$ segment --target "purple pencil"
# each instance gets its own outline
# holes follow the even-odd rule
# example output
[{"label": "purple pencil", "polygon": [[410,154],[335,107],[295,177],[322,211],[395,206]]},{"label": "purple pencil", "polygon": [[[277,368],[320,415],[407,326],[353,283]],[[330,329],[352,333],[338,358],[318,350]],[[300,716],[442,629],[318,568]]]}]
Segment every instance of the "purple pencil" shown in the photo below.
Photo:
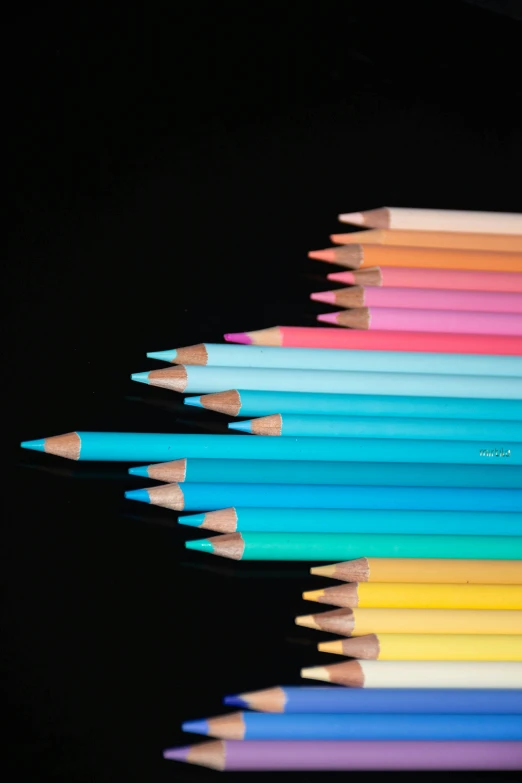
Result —
[{"label": "purple pencil", "polygon": [[338,771],[435,770],[522,770],[522,742],[425,741],[260,741],[218,740],[185,747],[168,749],[163,752],[164,758],[227,771],[270,770],[274,771],[307,770]]}]

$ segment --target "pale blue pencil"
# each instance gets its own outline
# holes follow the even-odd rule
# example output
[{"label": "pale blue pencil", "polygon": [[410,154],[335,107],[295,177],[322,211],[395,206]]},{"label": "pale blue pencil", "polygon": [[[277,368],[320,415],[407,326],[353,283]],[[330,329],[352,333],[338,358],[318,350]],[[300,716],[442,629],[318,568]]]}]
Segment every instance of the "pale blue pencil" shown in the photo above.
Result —
[{"label": "pale blue pencil", "polygon": [[434,353],[395,351],[343,350],[262,346],[230,344],[212,344],[206,343],[177,349],[147,353],[147,357],[171,363],[216,367],[235,367],[292,369],[405,373],[522,377],[522,358],[518,356]]},{"label": "pale blue pencil", "polygon": [[148,372],[136,373],[131,376],[133,380],[174,391],[202,393],[217,392],[238,388],[271,391],[355,394],[396,395],[471,398],[522,399],[522,378],[498,376],[452,375],[364,372],[320,371],[231,367],[176,366]]}]

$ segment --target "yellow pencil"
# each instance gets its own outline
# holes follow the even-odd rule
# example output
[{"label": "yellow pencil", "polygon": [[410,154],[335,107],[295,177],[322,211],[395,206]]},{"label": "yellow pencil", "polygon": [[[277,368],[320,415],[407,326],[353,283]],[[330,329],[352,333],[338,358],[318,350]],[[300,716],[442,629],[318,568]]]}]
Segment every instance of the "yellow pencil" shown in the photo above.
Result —
[{"label": "yellow pencil", "polygon": [[456,661],[522,661],[522,635],[445,634],[372,634],[370,635],[339,639],[318,644],[318,649],[323,652],[370,660],[391,660]]},{"label": "yellow pencil", "polygon": [[398,558],[358,558],[358,559],[330,565],[313,567],[310,573],[347,582],[414,583],[485,584],[493,585],[522,584],[522,561],[510,560],[481,560]]},{"label": "yellow pencil", "polygon": [[522,609],[522,586],[516,585],[427,584],[416,583],[348,583],[322,589],[304,592],[302,597],[306,600],[348,608],[390,608],[485,609]]},{"label": "yellow pencil", "polygon": [[502,610],[415,609],[382,609],[378,608],[364,609],[354,609],[343,608],[321,613],[297,617],[295,621],[298,625],[346,636],[358,636],[377,633],[456,634],[505,634],[514,635],[522,633],[522,611]]}]

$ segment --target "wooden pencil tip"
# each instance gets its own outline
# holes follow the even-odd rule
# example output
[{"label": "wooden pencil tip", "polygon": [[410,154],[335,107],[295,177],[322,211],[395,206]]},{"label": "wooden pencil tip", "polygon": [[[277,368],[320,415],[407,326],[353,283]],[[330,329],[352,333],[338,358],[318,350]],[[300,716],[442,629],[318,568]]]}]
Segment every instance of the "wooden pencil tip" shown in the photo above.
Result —
[{"label": "wooden pencil tip", "polygon": [[148,373],[148,382],[150,385],[168,389],[173,391],[184,392],[187,385],[187,371],[185,366],[180,365],[159,370],[155,370]]},{"label": "wooden pencil tip", "polygon": [[302,599],[315,602],[319,602],[324,595],[324,589],[308,591],[302,593]]},{"label": "wooden pencil tip", "polygon": [[302,668],[300,674],[301,678],[318,680],[329,682],[330,680],[328,670],[324,667],[317,666],[313,667]]}]

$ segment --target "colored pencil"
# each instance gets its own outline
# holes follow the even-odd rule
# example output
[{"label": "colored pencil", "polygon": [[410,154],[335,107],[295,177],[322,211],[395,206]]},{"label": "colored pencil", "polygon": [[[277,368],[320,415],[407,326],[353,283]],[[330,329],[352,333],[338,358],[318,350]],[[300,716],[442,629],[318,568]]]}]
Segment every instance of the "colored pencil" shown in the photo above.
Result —
[{"label": "colored pencil", "polygon": [[306,679],[314,679],[359,688],[425,688],[428,682],[432,688],[445,688],[518,689],[522,688],[522,663],[514,662],[479,662],[385,661],[353,660],[325,666],[305,668],[301,670],[301,676]]},{"label": "colored pencil", "polygon": [[435,333],[424,330],[420,332],[355,330],[347,332],[329,328],[277,326],[260,330],[225,334],[224,339],[230,342],[259,345],[305,348],[314,348],[350,350],[387,350],[444,353],[522,355],[522,339],[517,336],[486,335]]},{"label": "colored pencil", "polygon": [[341,222],[363,227],[398,230],[403,230],[449,232],[468,232],[476,234],[493,234],[522,235],[522,214],[514,213],[436,209],[426,209],[395,207],[383,207],[365,211],[339,214],[338,218]]},{"label": "colored pencil", "polygon": [[347,608],[405,608],[476,609],[507,609],[518,610],[522,609],[522,585],[505,585],[487,584],[481,585],[461,584],[397,583],[358,583],[354,582],[317,590],[303,592],[302,598],[305,600]]},{"label": "colored pencil", "polygon": [[475,399],[374,395],[349,395],[317,393],[258,391],[241,389],[194,397],[185,398],[184,403],[191,406],[200,407],[234,416],[259,416],[277,413],[295,415],[387,416],[397,417],[502,420],[520,420],[522,416],[522,400]]},{"label": "colored pencil", "polygon": [[388,288],[366,288],[359,285],[345,288],[311,293],[309,299],[346,308],[376,307],[397,308],[411,308],[433,310],[445,310],[473,311],[485,313],[522,313],[522,294],[499,292],[451,291],[442,289]]},{"label": "colored pencil", "polygon": [[[329,239],[336,244],[384,245],[403,248],[407,247],[415,248],[450,249],[481,251],[494,251],[513,255],[522,253],[522,236],[512,235],[478,234],[470,232],[454,232],[424,231],[373,229],[340,234],[332,234]],[[517,268],[511,271],[522,271],[521,263],[518,258]],[[508,271],[500,266],[496,266],[497,271]],[[474,268],[481,268],[479,258]]]},{"label": "colored pencil", "polygon": [[522,722],[517,715],[484,715],[398,714],[394,716],[373,714],[324,714],[320,716],[313,714],[276,714],[244,712],[237,712],[205,719],[187,721],[182,724],[183,731],[230,740],[383,740],[442,740],[509,741],[522,740]]},{"label": "colored pencil", "polygon": [[295,438],[249,437],[223,435],[135,433],[73,432],[53,437],[23,442],[20,447],[77,460],[118,461],[163,461],[167,458],[183,458],[246,459],[316,461],[322,456],[328,461],[407,462],[483,464],[499,459],[508,460],[511,465],[518,465],[522,459],[522,448],[517,444],[507,450],[497,443],[485,442],[478,448],[476,443],[469,441],[396,441],[376,439],[370,441],[354,439],[347,444],[343,438]]},{"label": "colored pencil", "polygon": [[522,399],[522,378],[490,376],[365,372],[315,371],[293,369],[181,366],[132,374],[132,379],[138,382],[182,393],[213,393],[241,387],[246,389],[266,391],[359,394],[406,395],[479,398]]},{"label": "colored pencil", "polygon": [[[350,269],[361,269],[374,270],[378,268],[398,267],[408,269],[432,269],[441,271],[496,272],[515,274],[522,272],[522,254],[520,250],[516,252],[503,252],[493,248],[481,250],[460,248],[432,248],[412,246],[393,246],[394,243],[372,243],[368,241],[383,232],[370,232],[361,233],[336,235],[331,236],[332,241],[339,246],[310,251],[307,255],[312,259],[333,264]],[[475,242],[483,238],[474,238]]]},{"label": "colored pencil", "polygon": [[303,742],[299,740],[269,741],[214,740],[191,746],[167,749],[162,753],[165,759],[178,761],[224,771],[337,771],[444,770],[522,770],[522,742],[494,742],[454,741],[444,742],[402,741],[315,741]]},{"label": "colored pencil", "polygon": [[469,420],[459,421],[453,419],[381,417],[331,417],[324,415],[310,415],[274,414],[256,419],[229,423],[227,428],[257,435],[278,436],[338,437],[384,438],[446,440],[464,440],[471,441],[496,440],[508,443],[522,441],[522,421]]},{"label": "colored pencil", "polygon": [[[392,714],[409,713],[448,714],[522,714],[522,690],[495,689],[423,688],[416,689],[406,688],[377,688],[364,690],[325,686],[278,686],[265,689],[225,696],[223,700],[224,705],[265,712],[294,714],[307,713],[385,713]],[[424,635],[421,639],[430,639]]]},{"label": "colored pencil", "polygon": [[439,333],[458,333],[488,335],[503,335],[522,336],[522,315],[518,313],[463,312],[456,310],[435,310],[382,307],[362,307],[333,313],[321,314],[317,316],[317,321],[358,329],[392,330],[417,332],[421,330]]},{"label": "colored pencil", "polygon": [[349,638],[343,638],[317,644],[319,651],[367,660],[396,661],[418,660],[433,661],[522,661],[522,635],[450,634],[403,634],[387,633]]},{"label": "colored pencil", "polygon": [[394,634],[498,634],[518,635],[522,634],[522,612],[517,610],[412,609],[392,608],[377,608],[357,609],[339,608],[329,611],[296,617],[295,621],[297,625],[338,635],[349,636],[365,636],[369,634],[389,633]]},{"label": "colored pencil", "polygon": [[349,582],[408,583],[414,582],[444,584],[442,583],[467,584],[522,584],[522,564],[516,560],[492,561],[476,559],[468,560],[450,559],[406,559],[401,557],[389,558],[362,557],[362,558],[325,566],[317,566],[310,569],[311,574]]},{"label": "colored pencil", "polygon": [[483,465],[479,466],[457,465],[433,465],[389,463],[360,463],[251,460],[213,460],[192,458],[129,468],[129,474],[168,483],[180,482],[197,483],[229,483],[232,477],[235,483],[266,483],[271,484],[284,483],[336,485],[351,484],[358,486],[422,486],[496,488],[522,488],[522,468],[514,466]]},{"label": "colored pencil", "polygon": [[417,374],[421,373],[459,375],[484,375],[522,377],[522,360],[515,356],[431,353],[415,352],[357,350],[353,351],[341,351],[334,349],[313,349],[227,344],[203,344],[167,351],[148,353],[148,357],[172,363],[193,366],[251,368],[349,371],[384,372]]},{"label": "colored pencil", "polygon": [[233,484],[216,483],[208,484],[181,484],[173,483],[129,491],[124,494],[127,499],[143,502],[177,511],[205,509],[211,511],[235,506],[247,508],[340,509],[397,509],[421,511],[425,510],[522,512],[522,490],[510,489],[445,488],[433,487],[362,487],[333,485]]},{"label": "colored pencil", "polygon": [[416,535],[426,534],[439,535],[474,535],[517,536],[522,534],[522,515],[518,513],[495,512],[392,510],[354,510],[299,508],[256,508],[232,507],[205,513],[178,517],[178,521],[182,524],[223,533],[240,532],[269,532],[292,533],[306,532],[319,533],[362,533]]},{"label": "colored pencil", "polygon": [[[282,533],[246,532],[226,534],[206,539],[201,539],[185,542],[186,548],[236,560],[284,560],[299,561],[331,560],[336,557],[363,559],[360,570],[364,572],[364,563],[373,558],[416,558],[418,567],[420,558],[496,560],[522,560],[522,537],[494,536],[455,536],[350,534]],[[487,583],[497,583],[499,580],[488,578]],[[359,576],[353,581],[369,581]],[[451,582],[460,581],[452,575]],[[437,571],[443,571],[439,563]],[[417,577],[414,581],[424,581]]]},{"label": "colored pencil", "polygon": [[431,288],[441,290],[522,293],[522,273],[517,273],[451,269],[447,270],[405,267],[372,267],[355,270],[330,273],[326,279],[347,285],[355,285],[368,287],[381,286],[388,288]]}]

